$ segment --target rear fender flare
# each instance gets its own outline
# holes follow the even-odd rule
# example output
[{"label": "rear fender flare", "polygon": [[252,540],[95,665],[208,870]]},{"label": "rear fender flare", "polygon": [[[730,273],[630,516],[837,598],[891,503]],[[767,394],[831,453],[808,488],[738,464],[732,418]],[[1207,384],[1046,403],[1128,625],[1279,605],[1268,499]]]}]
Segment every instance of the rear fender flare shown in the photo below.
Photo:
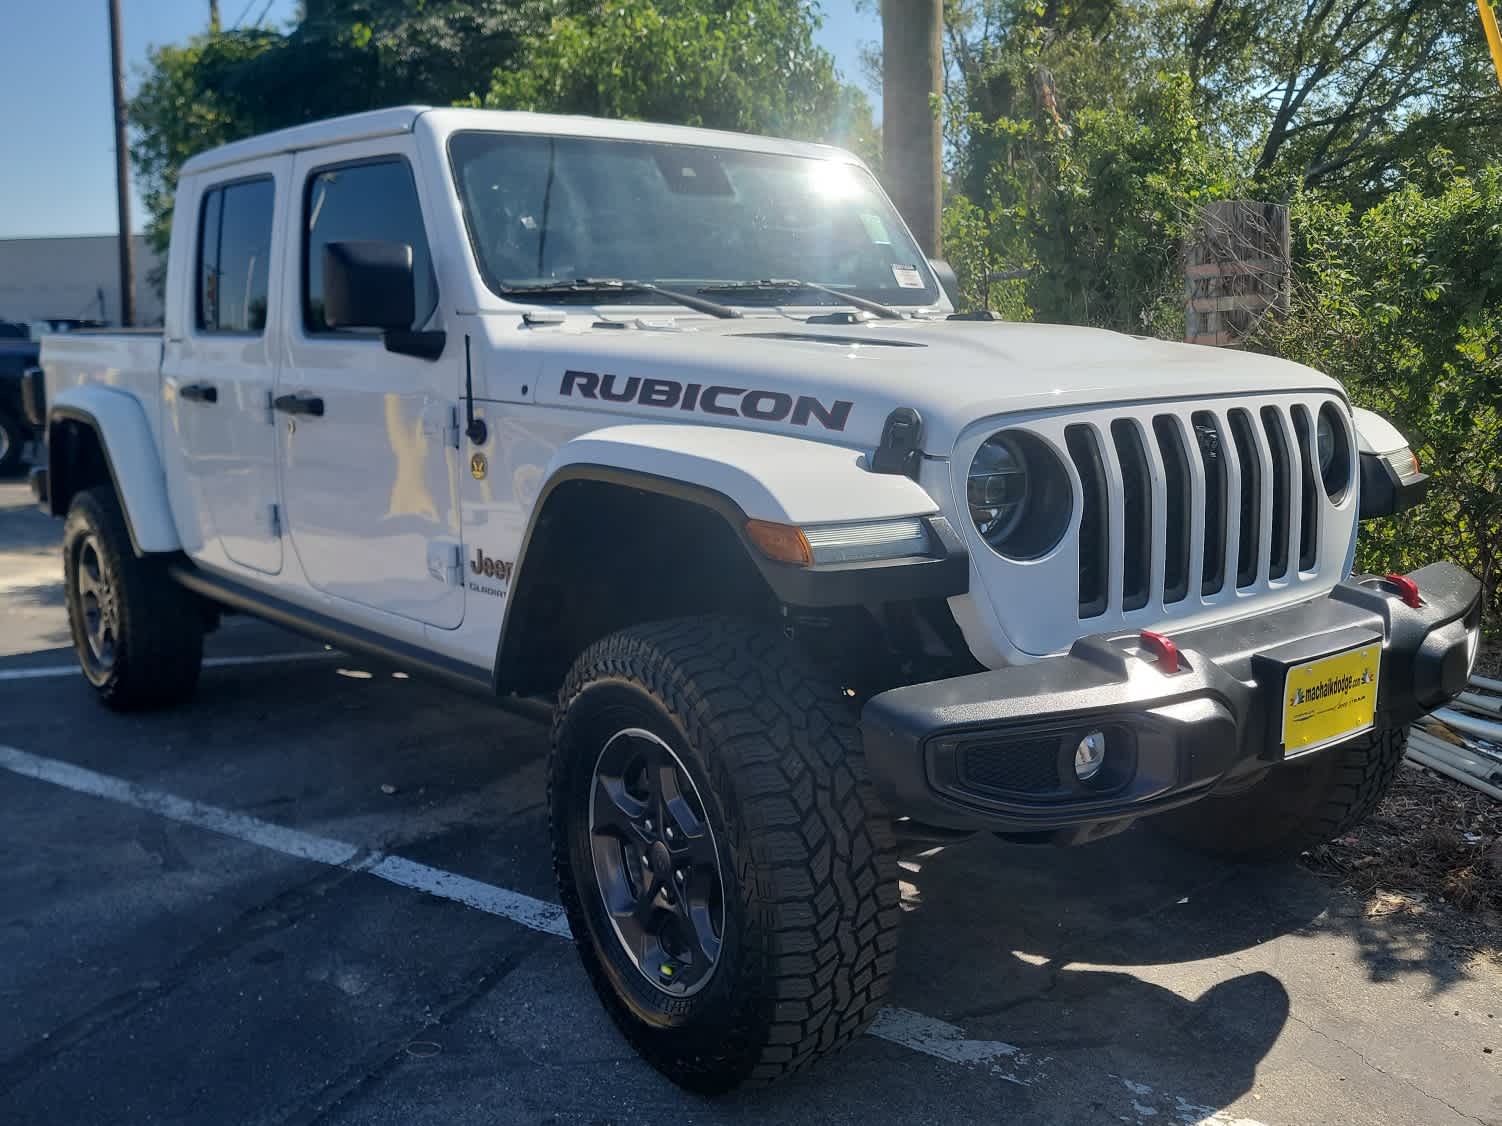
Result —
[{"label": "rear fender flare", "polygon": [[48,408],[48,467],[52,514],[62,517],[75,489],[69,482],[70,465],[59,464],[61,442],[56,440],[60,426],[73,422],[92,431],[99,443],[137,555],[181,551],[181,544],[170,509],[166,478],[150,423],[139,401],[129,393],[98,385],[70,387],[60,392]]}]

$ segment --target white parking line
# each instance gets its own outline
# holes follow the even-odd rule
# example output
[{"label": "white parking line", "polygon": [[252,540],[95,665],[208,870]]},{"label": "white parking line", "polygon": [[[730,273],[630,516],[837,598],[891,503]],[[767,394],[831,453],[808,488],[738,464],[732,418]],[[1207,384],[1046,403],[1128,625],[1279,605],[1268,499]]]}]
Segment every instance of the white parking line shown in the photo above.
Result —
[{"label": "white parking line", "polygon": [[[217,668],[267,664],[274,664],[341,657],[346,655],[336,650],[321,650],[314,652],[300,652],[279,654],[210,658],[203,660],[203,668]],[[66,665],[32,668],[0,669],[0,682],[67,677],[81,675],[77,665]]]},{"label": "white parking line", "polygon": [[562,907],[405,859],[363,849],[355,845],[285,827],[215,806],[182,798],[58,760],[40,756],[0,744],[0,768],[73,791],[118,802],[179,822],[251,843],[296,858],[369,873],[387,881],[499,915],[529,928],[564,937],[570,936]]},{"label": "white parking line", "polygon": [[[106,799],[297,858],[368,874],[394,884],[471,907],[556,937],[572,937],[561,906],[394,855],[367,851],[353,844],[289,828],[209,804],[194,801],[61,761],[0,744],[0,769],[80,793]],[[1003,1041],[972,1040],[957,1026],[906,1009],[886,1008],[867,1034],[952,1064],[982,1068],[1007,1081],[1028,1086],[1046,1076],[1039,1066],[1047,1062]],[[1121,1078],[1140,1124],[1150,1117],[1191,1126],[1265,1126],[1254,1120],[1229,1117],[1223,1113]],[[1161,1104],[1156,1109],[1139,1100],[1152,1095]]]}]

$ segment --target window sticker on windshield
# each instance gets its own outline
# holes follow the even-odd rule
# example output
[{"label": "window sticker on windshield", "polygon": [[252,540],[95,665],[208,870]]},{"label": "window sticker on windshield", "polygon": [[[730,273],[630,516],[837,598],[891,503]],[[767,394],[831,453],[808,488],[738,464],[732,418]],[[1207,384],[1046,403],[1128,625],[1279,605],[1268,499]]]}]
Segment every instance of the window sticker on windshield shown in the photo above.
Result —
[{"label": "window sticker on windshield", "polygon": [[899,287],[907,289],[923,289],[924,285],[920,274],[916,266],[895,264],[891,266],[895,281]]},{"label": "window sticker on windshield", "polygon": [[892,240],[885,224],[878,214],[870,212],[863,212],[860,216],[861,221],[871,242],[876,245],[891,245]]}]

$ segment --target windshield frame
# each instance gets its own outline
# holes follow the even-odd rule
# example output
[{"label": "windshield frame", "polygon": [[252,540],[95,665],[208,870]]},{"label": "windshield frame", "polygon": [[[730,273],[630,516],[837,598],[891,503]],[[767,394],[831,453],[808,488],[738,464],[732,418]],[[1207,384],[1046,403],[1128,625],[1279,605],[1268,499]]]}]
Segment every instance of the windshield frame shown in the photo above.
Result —
[{"label": "windshield frame", "polygon": [[[528,293],[524,288],[504,285],[492,272],[476,240],[477,233],[455,155],[454,144],[457,139],[482,136],[500,139],[572,141],[624,146],[671,147],[734,153],[796,161],[833,163],[848,166],[868,179],[915,252],[915,264],[924,288],[886,290],[850,288],[850,293],[910,313],[942,306],[947,296],[932,266],[901,215],[869,168],[855,158],[822,157],[794,151],[768,152],[763,149],[661,138],[640,139],[597,134],[552,133],[523,130],[469,128],[452,130],[442,141],[450,188],[456,199],[471,261],[486,289],[508,303],[520,306],[575,304],[587,306],[601,304],[655,307],[672,304],[646,292],[637,297],[599,293],[584,295]],[[780,308],[836,308],[845,303],[835,296],[811,291],[794,301],[770,302],[743,299],[751,294],[721,295],[722,303],[738,308],[771,312]],[[736,278],[691,279],[706,284],[759,281],[764,279]],[[632,277],[625,282],[644,280],[670,288],[682,280]]]}]

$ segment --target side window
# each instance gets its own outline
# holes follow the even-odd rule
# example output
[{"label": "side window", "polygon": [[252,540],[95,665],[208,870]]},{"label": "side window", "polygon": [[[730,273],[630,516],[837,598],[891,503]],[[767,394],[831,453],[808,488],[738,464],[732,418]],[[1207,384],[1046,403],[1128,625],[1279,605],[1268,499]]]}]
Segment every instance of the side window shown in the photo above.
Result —
[{"label": "side window", "polygon": [[274,183],[269,177],[214,187],[203,197],[199,228],[197,325],[200,332],[261,333],[265,328],[268,304],[268,288],[274,202]]},{"label": "side window", "polygon": [[431,315],[437,303],[437,290],[415,185],[408,163],[400,159],[384,159],[371,163],[343,165],[314,172],[309,178],[305,202],[306,234],[303,259],[305,328],[311,333],[335,332],[326,322],[323,311],[325,247],[332,242],[371,240],[404,243],[413,249],[416,317],[412,328],[420,328]]}]

